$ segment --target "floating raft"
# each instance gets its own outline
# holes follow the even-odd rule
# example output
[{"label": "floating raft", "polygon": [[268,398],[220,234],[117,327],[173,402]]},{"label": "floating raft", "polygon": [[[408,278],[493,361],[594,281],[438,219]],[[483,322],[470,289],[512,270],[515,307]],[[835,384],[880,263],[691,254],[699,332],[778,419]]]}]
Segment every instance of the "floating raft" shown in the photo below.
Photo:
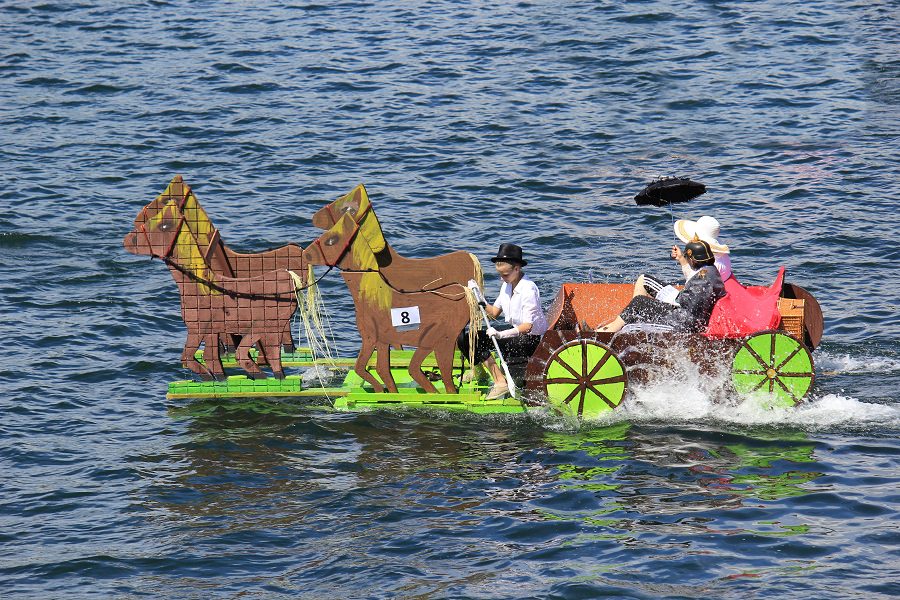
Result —
[{"label": "floating raft", "polygon": [[[355,372],[350,369],[339,387],[304,386],[301,375],[290,375],[280,380],[273,377],[253,379],[243,375],[228,376],[225,381],[177,381],[169,383],[167,399],[246,398],[287,398],[300,397],[329,399],[335,409],[348,411],[378,408],[429,408],[485,414],[513,414],[526,412],[525,404],[513,398],[488,400],[484,398],[489,386],[467,383],[461,385],[458,393],[428,393],[418,387],[407,371],[414,350],[392,350],[391,355],[391,371],[398,388],[397,393],[377,392]],[[355,359],[315,360],[307,348],[299,348],[293,352],[282,352],[282,365],[301,367],[349,368],[355,363]],[[433,355],[428,355],[422,366],[427,375],[432,368],[437,374],[437,365]],[[237,366],[233,353],[222,356],[222,364],[227,367]],[[369,361],[368,366],[373,375],[377,354]],[[443,382],[435,381],[435,387],[443,391]],[[455,363],[461,365],[461,356],[457,353]],[[463,370],[457,368],[455,373],[457,380]],[[256,361],[257,353],[254,348],[250,354]],[[202,350],[196,356],[202,363]]]},{"label": "floating raft", "polygon": [[[307,348],[300,347],[292,352],[282,350],[281,357],[282,366],[289,367],[310,367],[315,366],[338,367],[351,367],[355,365],[356,359],[352,358],[337,358],[330,360],[314,358],[311,351]],[[406,369],[409,365],[414,352],[413,350],[392,350],[390,354],[391,369]],[[235,368],[239,366],[236,360],[234,352],[221,353],[220,359],[224,367]],[[433,354],[429,354],[422,363],[422,369],[437,369],[437,364]],[[367,363],[367,368],[374,369],[377,361],[377,350]],[[259,352],[255,347],[249,350],[250,357],[256,362]],[[461,364],[462,357],[459,351],[456,351],[454,357],[454,365]],[[196,359],[203,364],[203,350],[198,350],[195,354]]]},{"label": "floating raft", "polygon": [[348,393],[344,390],[319,388],[303,389],[302,378],[298,375],[290,375],[281,380],[271,377],[263,379],[252,379],[244,375],[228,376],[224,381],[176,381],[169,383],[167,397],[169,399],[214,398],[245,398],[268,397],[322,397],[330,395],[342,395]]}]

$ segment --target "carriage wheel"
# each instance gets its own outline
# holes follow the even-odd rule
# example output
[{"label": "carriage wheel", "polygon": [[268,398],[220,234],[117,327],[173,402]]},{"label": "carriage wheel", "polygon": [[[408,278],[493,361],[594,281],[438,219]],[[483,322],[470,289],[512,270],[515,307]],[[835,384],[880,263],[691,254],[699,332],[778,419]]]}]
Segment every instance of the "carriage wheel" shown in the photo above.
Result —
[{"label": "carriage wheel", "polygon": [[577,337],[561,336],[560,343],[550,354],[545,363],[542,386],[551,405],[566,413],[574,414],[581,418],[589,419],[596,418],[618,407],[622,401],[627,387],[627,378],[624,365],[608,346],[591,337]]},{"label": "carriage wheel", "polygon": [[807,347],[793,337],[781,331],[766,331],[752,335],[743,342],[733,359],[732,368],[732,380],[736,391],[743,395],[753,395],[760,392],[769,394],[772,399],[771,407],[791,407],[801,402],[812,386],[814,379],[814,367],[812,357]]}]

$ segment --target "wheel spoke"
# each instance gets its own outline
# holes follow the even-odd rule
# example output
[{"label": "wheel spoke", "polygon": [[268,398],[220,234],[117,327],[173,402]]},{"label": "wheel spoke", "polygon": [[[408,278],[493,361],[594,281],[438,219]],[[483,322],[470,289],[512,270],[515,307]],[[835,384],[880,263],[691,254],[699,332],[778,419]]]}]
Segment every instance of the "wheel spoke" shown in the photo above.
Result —
[{"label": "wheel spoke", "polygon": [[766,383],[770,381],[768,378],[764,377],[765,378],[761,379],[759,383],[749,390],[750,394],[751,393],[755,392],[761,389]]},{"label": "wheel spoke", "polygon": [[577,394],[583,389],[579,386],[572,390],[566,397],[562,402],[567,405],[573,400],[576,395]]},{"label": "wheel spoke", "polygon": [[573,377],[580,378],[580,374],[563,358],[564,351],[558,354],[554,357],[552,362],[558,364],[571,373]]},{"label": "wheel spoke", "polygon": [[779,370],[783,367],[795,356],[799,353],[803,346],[797,345],[791,353],[781,363],[774,367],[775,371]]},{"label": "wheel spoke", "polygon": [[589,385],[586,389],[590,389],[593,393],[604,401],[608,405],[613,409],[618,406],[608,397],[596,388],[595,386]]},{"label": "wheel spoke", "polygon": [[622,375],[600,379],[595,380],[593,379],[586,383],[592,385],[604,385],[614,383],[622,383],[627,381],[627,376],[623,373]]},{"label": "wheel spoke", "polygon": [[776,378],[772,380],[776,382],[790,397],[791,397],[795,404],[800,400],[796,396],[788,387],[784,385],[780,378]]},{"label": "wheel spoke", "polygon": [[770,335],[770,342],[769,359],[771,362],[769,366],[773,366],[776,354],[776,339],[777,341],[776,335]]},{"label": "wheel spoke", "polygon": [[545,382],[549,384],[568,384],[579,385],[582,381],[579,379],[568,378],[558,377],[553,378],[546,378]]},{"label": "wheel spoke", "polygon": [[603,356],[591,370],[586,377],[588,379],[592,379],[597,372],[606,364],[612,355],[612,352],[605,352]]},{"label": "wheel spoke", "polygon": [[584,340],[580,340],[578,347],[581,355],[581,373],[583,377],[588,371],[588,366],[587,361],[588,357],[587,346]]},{"label": "wheel spoke", "polygon": [[755,358],[760,365],[761,366],[767,369],[769,365],[749,344],[745,344],[744,348],[750,353],[753,358]]}]

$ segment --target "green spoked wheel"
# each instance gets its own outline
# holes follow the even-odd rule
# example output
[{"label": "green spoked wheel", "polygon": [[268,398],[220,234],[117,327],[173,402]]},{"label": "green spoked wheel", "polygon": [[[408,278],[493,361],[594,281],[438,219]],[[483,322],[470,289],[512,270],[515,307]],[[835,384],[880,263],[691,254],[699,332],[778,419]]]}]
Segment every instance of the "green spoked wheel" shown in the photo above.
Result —
[{"label": "green spoked wheel", "polygon": [[550,404],[565,413],[573,414],[584,419],[597,418],[617,408],[623,400],[627,386],[627,377],[624,365],[608,346],[590,337],[568,340],[553,351],[546,362],[543,384]]},{"label": "green spoked wheel", "polygon": [[732,363],[732,379],[735,390],[740,394],[748,396],[769,394],[770,406],[779,407],[791,407],[801,402],[810,390],[814,381],[814,366],[812,357],[806,346],[793,337],[781,331],[765,331],[753,335],[746,339],[739,348]]}]

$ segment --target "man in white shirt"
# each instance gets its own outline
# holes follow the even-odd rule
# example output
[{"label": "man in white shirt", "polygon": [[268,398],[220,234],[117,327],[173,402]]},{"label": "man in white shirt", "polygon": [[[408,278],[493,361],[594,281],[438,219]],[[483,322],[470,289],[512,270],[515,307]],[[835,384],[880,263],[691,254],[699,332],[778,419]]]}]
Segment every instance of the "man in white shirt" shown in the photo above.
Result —
[{"label": "man in white shirt", "polygon": [[[503,315],[510,328],[498,329],[489,326],[486,331],[479,331],[475,351],[475,364],[484,363],[495,382],[485,398],[497,399],[506,395],[510,388],[502,371],[490,353],[493,346],[488,337],[495,337],[505,360],[531,357],[548,327],[547,319],[541,307],[539,290],[534,282],[526,277],[522,269],[528,262],[524,260],[521,247],[513,244],[501,244],[496,256],[491,259],[501,280],[501,287],[497,298],[493,304],[484,308],[488,316],[495,319]],[[468,337],[462,335],[460,347],[464,356],[468,354]]]}]

